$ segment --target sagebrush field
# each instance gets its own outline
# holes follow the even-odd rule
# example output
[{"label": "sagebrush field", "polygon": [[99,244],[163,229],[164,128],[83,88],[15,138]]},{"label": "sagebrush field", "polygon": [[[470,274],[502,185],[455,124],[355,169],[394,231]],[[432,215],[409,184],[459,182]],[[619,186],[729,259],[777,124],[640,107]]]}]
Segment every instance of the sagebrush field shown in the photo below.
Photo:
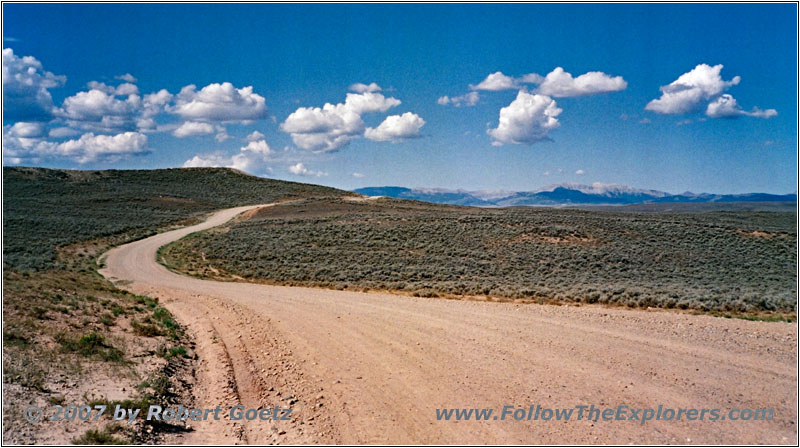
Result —
[{"label": "sagebrush field", "polygon": [[24,404],[50,405],[61,404],[122,404],[129,408],[176,402],[191,402],[190,382],[195,361],[193,349],[182,328],[158,301],[118,289],[98,274],[98,256],[111,247],[202,218],[209,211],[240,204],[267,202],[317,195],[339,196],[347,193],[324,187],[262,179],[227,169],[185,169],[117,171],[77,171],[3,167],[3,442],[18,444],[39,443],[66,444],[156,443],[163,435],[177,429],[167,425],[113,425],[105,418],[91,425],[42,423],[30,424],[23,419]]},{"label": "sagebrush field", "polygon": [[499,299],[596,303],[740,313],[769,311],[790,312],[796,307],[796,214],[784,212],[733,211],[661,213],[528,208],[486,209],[435,205],[411,201],[383,199],[360,202],[337,200],[307,200],[265,209],[230,226],[190,236],[161,251],[165,263],[192,275],[222,278],[236,276],[251,281],[348,289],[396,290],[423,296],[489,296]]}]

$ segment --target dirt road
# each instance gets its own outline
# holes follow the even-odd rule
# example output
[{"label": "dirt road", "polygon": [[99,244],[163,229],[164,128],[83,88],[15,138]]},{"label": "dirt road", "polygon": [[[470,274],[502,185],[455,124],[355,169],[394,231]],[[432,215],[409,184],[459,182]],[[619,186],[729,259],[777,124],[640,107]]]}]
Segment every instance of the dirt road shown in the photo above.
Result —
[{"label": "dirt road", "polygon": [[[252,206],[221,211],[200,225],[164,233],[110,250],[101,273],[132,292],[157,296],[193,334],[202,363],[197,382],[198,406],[243,404],[248,407],[291,405],[295,410],[292,422],[255,422],[243,424],[226,421],[199,424],[179,442],[310,443],[503,443],[708,444],[797,444],[797,325],[695,316],[675,312],[460,301],[367,293],[209,281],[190,278],[170,272],[154,260],[159,247],[193,232],[219,225]],[[504,406],[562,408],[578,406],[649,408],[719,408],[725,417],[731,409],[774,409],[772,421],[705,421],[596,421],[544,421],[540,420],[436,421],[436,408],[493,408],[498,416]]]}]

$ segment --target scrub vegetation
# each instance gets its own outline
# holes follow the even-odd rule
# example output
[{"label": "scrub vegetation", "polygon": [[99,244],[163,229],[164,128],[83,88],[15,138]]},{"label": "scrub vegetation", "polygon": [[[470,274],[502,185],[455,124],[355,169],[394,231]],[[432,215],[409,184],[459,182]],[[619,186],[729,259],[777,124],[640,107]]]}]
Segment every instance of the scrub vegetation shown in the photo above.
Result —
[{"label": "scrub vegetation", "polygon": [[725,314],[792,312],[796,305],[796,214],[784,212],[724,211],[706,212],[654,213],[528,208],[486,209],[446,206],[386,198],[360,202],[341,200],[308,200],[265,209],[229,226],[192,235],[161,250],[164,263],[195,276],[343,289],[400,291],[419,296],[463,297],[488,296],[494,300],[597,303],[629,306],[690,309]]},{"label": "scrub vegetation", "polygon": [[97,273],[104,260],[97,258],[110,247],[200,219],[211,210],[246,204],[274,202],[312,196],[339,196],[347,193],[328,188],[256,178],[230,169],[183,169],[136,171],[73,171],[32,168],[3,168],[3,442],[17,444],[44,443],[155,443],[168,428],[148,426],[142,423],[121,429],[104,418],[96,422],[27,423],[22,413],[27,405],[34,404],[45,410],[51,405],[70,405],[124,403],[128,406],[179,402],[186,405],[192,402],[187,380],[195,367],[194,345],[168,311],[154,299],[121,291]]},{"label": "scrub vegetation", "polygon": [[196,168],[152,170],[77,171],[3,167],[3,265],[14,269],[43,270],[60,266],[57,251],[75,243],[104,238],[111,242],[127,241],[148,236],[165,226],[197,218],[215,209],[315,196],[340,196],[347,193],[339,190],[318,186],[259,178],[235,170],[219,168]]}]

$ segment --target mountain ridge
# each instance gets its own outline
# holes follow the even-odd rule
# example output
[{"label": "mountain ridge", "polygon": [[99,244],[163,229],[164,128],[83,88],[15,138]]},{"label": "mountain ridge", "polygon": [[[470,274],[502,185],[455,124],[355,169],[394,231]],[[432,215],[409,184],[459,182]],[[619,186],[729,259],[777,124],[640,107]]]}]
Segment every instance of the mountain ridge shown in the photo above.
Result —
[{"label": "mountain ridge", "polygon": [[696,193],[688,192],[674,194],[658,190],[637,188],[624,185],[595,183],[591,185],[571,183],[549,185],[532,191],[491,191],[487,190],[473,191],[458,189],[430,188],[411,188],[395,186],[367,187],[353,190],[353,192],[369,196],[384,196],[403,199],[409,199],[442,204],[487,207],[538,206],[625,205],[659,203],[706,203],[729,202],[797,202],[797,193],[784,194],[754,193],[732,194]]}]

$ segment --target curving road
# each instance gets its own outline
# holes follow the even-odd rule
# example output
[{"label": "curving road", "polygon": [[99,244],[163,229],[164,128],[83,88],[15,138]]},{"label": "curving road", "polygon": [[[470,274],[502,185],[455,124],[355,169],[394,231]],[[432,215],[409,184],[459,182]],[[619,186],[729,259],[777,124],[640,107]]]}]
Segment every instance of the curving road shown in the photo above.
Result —
[{"label": "curving road", "polygon": [[[157,249],[190,233],[221,225],[240,213],[258,206],[221,210],[201,224],[156,235],[108,251],[102,274],[130,292],[157,296],[191,331],[201,363],[194,388],[198,407],[228,406],[240,403],[248,407],[291,406],[294,410],[292,422],[205,422],[176,443],[242,442],[247,443],[377,443],[650,444],[797,444],[797,324],[757,322],[671,312],[618,309],[595,306],[548,306],[416,298],[395,295],[201,280],[172,273],[155,261]],[[732,409],[774,409],[772,421],[647,421],[553,421],[534,420],[436,421],[436,408],[494,408],[497,416],[504,406],[562,408],[578,406],[649,408],[718,408],[724,416]]]}]

